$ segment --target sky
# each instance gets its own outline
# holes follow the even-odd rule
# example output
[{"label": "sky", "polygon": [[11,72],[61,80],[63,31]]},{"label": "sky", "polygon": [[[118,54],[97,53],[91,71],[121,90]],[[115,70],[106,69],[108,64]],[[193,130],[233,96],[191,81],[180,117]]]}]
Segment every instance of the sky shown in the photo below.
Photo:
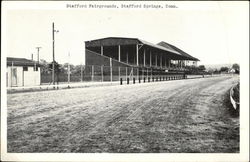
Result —
[{"label": "sky", "polygon": [[[30,59],[32,53],[35,60],[37,56],[37,51],[36,47],[42,47],[40,50],[40,58],[49,62],[52,61],[52,22],[55,22],[55,29],[60,31],[55,34],[55,60],[60,63],[85,64],[85,50],[84,42],[90,40],[108,37],[129,37],[142,39],[155,44],[164,41],[174,45],[195,57],[201,60],[198,64],[225,64],[240,63],[243,55],[248,55],[249,39],[249,29],[248,2],[169,2],[128,2],[95,2],[98,4],[117,3],[118,7],[122,3],[130,4],[133,3],[141,3],[161,4],[172,3],[179,7],[175,9],[164,8],[166,9],[69,9],[65,7],[68,2],[51,2],[30,2],[28,3],[14,2],[5,6],[5,30],[7,53],[7,57],[20,57]],[[78,2],[77,3],[84,4],[88,4],[93,2]]]}]

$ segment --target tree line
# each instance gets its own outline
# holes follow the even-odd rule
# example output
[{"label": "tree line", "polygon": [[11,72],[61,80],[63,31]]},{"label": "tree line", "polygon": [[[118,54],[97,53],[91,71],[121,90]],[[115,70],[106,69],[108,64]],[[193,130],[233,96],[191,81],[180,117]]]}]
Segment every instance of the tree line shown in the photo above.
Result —
[{"label": "tree line", "polygon": [[[199,65],[198,67],[194,66],[191,66],[185,68],[189,69],[189,73],[194,74],[213,74],[226,73],[230,72],[239,74],[240,70],[240,68],[239,64],[235,63],[230,67],[223,66],[220,68],[219,69],[215,68],[214,69],[210,68],[206,69],[205,65]],[[85,68],[85,66],[81,65],[75,65],[66,63],[62,64],[55,62],[55,70],[56,72],[66,74],[68,71],[68,65],[70,68],[70,73],[73,74],[81,74],[81,72],[84,72]],[[41,73],[44,74],[50,74],[52,71],[52,62],[47,62],[46,60],[42,60],[40,61],[41,67]]]},{"label": "tree line", "polygon": [[[55,61],[55,72],[60,73],[66,74],[68,71],[68,66],[70,69],[70,73],[73,74],[80,74],[81,72],[82,70],[83,72],[85,67],[82,65],[75,65],[66,63],[62,64],[59,64],[59,63]],[[40,61],[41,67],[41,73],[44,74],[50,74],[52,71],[52,62],[47,62],[46,60],[42,60]]]}]

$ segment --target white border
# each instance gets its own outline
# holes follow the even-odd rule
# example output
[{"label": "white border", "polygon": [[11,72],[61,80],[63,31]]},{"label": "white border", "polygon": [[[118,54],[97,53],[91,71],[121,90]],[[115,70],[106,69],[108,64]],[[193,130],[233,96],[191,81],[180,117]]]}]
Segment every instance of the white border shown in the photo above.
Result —
[{"label": "white border", "polygon": [[[242,59],[240,63],[241,68],[240,87],[240,101],[241,105],[240,114],[240,153],[232,153],[234,154],[226,153],[209,153],[205,154],[201,153],[162,153],[139,154],[99,153],[52,153],[27,153],[23,154],[19,153],[6,153],[7,147],[7,107],[5,73],[6,75],[6,59],[5,59],[7,55],[6,50],[7,44],[5,40],[7,38],[5,25],[6,21],[6,14],[8,10],[23,9],[51,9],[58,10],[65,9],[65,3],[83,3],[79,1],[59,2],[41,2],[43,1],[35,2],[25,2],[15,1],[9,2],[3,1],[2,14],[2,32],[1,43],[2,47],[1,52],[2,53],[1,62],[2,66],[1,71],[1,101],[1,150],[2,160],[7,161],[11,160],[12,161],[81,161],[229,161],[248,161],[249,155],[249,101],[248,103],[249,95],[249,55],[243,54]],[[201,10],[199,8],[202,4],[202,2],[180,2],[176,1],[171,3],[177,4],[183,9],[194,10],[192,9]],[[249,8],[249,4],[246,0],[246,2],[238,2],[247,4]],[[156,3],[147,1],[143,3]],[[106,3],[100,1],[94,3]],[[112,2],[113,3],[118,4],[121,2]],[[132,3],[142,3],[138,1]],[[221,2],[219,3],[230,3],[230,2]],[[209,5],[208,5],[206,9],[209,9]],[[84,3],[88,3],[85,0]],[[237,2],[231,2],[232,4]],[[249,48],[248,51],[249,54]]]}]

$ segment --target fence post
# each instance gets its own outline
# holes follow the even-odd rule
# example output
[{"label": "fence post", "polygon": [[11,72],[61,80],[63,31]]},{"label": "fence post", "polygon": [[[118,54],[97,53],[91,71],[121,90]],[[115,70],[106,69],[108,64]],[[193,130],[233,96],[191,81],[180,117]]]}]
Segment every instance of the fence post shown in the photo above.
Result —
[{"label": "fence post", "polygon": [[137,80],[139,80],[139,68],[137,68]]},{"label": "fence post", "polygon": [[141,77],[143,80],[144,76],[144,69],[142,67],[142,77]]},{"label": "fence post", "polygon": [[126,79],[127,77],[127,66],[126,68]]},{"label": "fence post", "polygon": [[152,75],[153,71],[152,73],[152,67],[151,70],[151,78],[152,80]]},{"label": "fence post", "polygon": [[110,58],[110,80],[112,83],[112,58]]},{"label": "fence post", "polygon": [[82,76],[83,70],[83,65],[81,63],[81,83],[83,80],[83,74]]},{"label": "fence post", "polygon": [[101,80],[103,83],[103,65],[101,65]]},{"label": "fence post", "polygon": [[133,66],[132,68],[132,79],[134,77]]},{"label": "fence post", "polygon": [[94,65],[90,66],[92,67],[92,81],[94,81]]},{"label": "fence post", "polygon": [[118,81],[120,78],[120,65],[118,68],[118,73],[119,77]]},{"label": "fence post", "polygon": [[147,79],[148,77],[148,67],[147,69]]},{"label": "fence post", "polygon": [[112,71],[112,65],[110,68],[110,80],[112,83],[112,74],[113,76]]}]

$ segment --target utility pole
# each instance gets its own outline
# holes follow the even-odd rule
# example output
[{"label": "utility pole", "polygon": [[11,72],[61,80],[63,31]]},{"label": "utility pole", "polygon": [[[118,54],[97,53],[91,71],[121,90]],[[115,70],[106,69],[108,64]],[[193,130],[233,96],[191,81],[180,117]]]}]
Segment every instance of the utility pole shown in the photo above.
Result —
[{"label": "utility pole", "polygon": [[38,52],[37,53],[38,57],[37,55],[38,64],[39,63],[39,59],[40,61],[39,56],[39,49],[43,47],[36,47]]},{"label": "utility pole", "polygon": [[54,29],[54,21],[52,24],[52,41],[53,45],[52,43],[53,51],[53,55],[52,70],[52,77],[53,85],[55,85],[55,41],[54,36],[55,32],[59,32],[59,31]]}]

